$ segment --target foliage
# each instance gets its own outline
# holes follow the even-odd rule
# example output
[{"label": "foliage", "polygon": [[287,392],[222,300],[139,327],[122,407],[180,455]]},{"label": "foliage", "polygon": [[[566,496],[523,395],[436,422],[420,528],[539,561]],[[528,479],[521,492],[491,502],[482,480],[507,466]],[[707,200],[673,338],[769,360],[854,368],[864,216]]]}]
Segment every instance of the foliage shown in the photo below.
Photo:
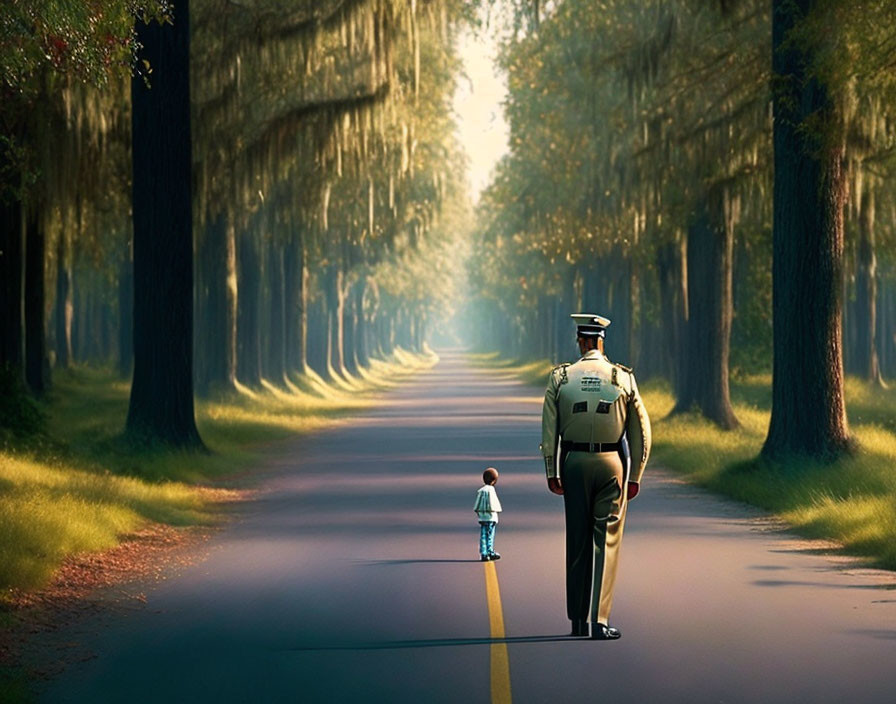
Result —
[{"label": "foliage", "polygon": [[[665,334],[660,276],[666,248],[689,229],[706,202],[721,212],[725,227],[734,229],[736,278],[731,362],[738,373],[766,371],[771,363],[769,278],[772,186],[770,5],[757,0],[717,3],[665,0],[646,2],[565,0],[555,3],[513,3],[508,34],[500,57],[510,88],[505,109],[510,128],[510,152],[480,203],[470,276],[486,314],[507,321],[526,353],[538,357],[548,351],[530,343],[544,333],[546,302],[553,299],[570,308],[590,302],[605,311],[616,306],[618,284],[602,283],[599,297],[589,293],[593,278],[608,280],[627,270],[637,290],[632,307],[622,312],[648,341],[653,327]],[[857,222],[863,194],[873,188],[878,204],[877,244],[880,259],[892,259],[895,228],[891,171],[896,140],[892,108],[894,45],[890,31],[896,3],[823,1],[790,40],[819,44],[818,64],[810,68],[819,79],[836,86],[842,103],[851,177],[850,222]],[[857,247],[854,235],[846,244]]]},{"label": "foliage", "polygon": [[[95,153],[88,150],[113,124],[104,113],[112,112],[114,102],[103,101],[103,94],[121,100],[116,88],[138,67],[135,20],[171,22],[167,0],[117,0],[110,2],[63,0],[13,0],[0,5],[0,84],[2,139],[0,143],[0,191],[6,199],[14,196],[20,199],[60,196],[73,190],[72,177],[82,176],[90,183],[89,170],[72,175],[67,157],[82,140],[89,153],[80,158],[93,160]],[[30,186],[38,185],[37,196],[30,192]]]},{"label": "foliage", "polygon": [[117,0],[113,2],[62,0],[10,0],[0,8],[0,73],[3,83],[3,95],[33,91],[42,74],[49,72],[71,76],[75,79],[98,86],[106,85],[115,76],[129,75],[135,65],[138,46],[134,29],[135,19],[169,21],[170,8],[165,0]]}]

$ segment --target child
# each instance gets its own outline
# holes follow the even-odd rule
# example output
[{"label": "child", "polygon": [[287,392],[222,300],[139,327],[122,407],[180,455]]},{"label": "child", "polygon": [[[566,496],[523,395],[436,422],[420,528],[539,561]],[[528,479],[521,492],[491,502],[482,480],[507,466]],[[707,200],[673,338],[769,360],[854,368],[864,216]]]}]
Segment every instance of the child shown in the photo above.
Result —
[{"label": "child", "polygon": [[502,509],[494,487],[498,480],[499,473],[496,469],[489,467],[484,471],[483,476],[484,485],[477,492],[474,510],[478,516],[481,529],[480,534],[480,551],[481,561],[497,560],[501,558],[500,554],[494,551],[494,539],[496,527],[498,520],[498,514]]}]

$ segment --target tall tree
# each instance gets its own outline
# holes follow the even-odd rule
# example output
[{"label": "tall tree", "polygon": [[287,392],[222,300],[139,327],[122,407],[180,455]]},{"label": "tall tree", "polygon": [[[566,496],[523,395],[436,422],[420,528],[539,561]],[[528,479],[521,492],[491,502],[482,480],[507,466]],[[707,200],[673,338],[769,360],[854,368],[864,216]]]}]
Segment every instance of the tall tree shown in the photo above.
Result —
[{"label": "tall tree", "polygon": [[856,245],[856,300],[854,309],[857,320],[857,332],[855,368],[862,377],[873,383],[882,383],[878,354],[877,323],[878,274],[877,269],[875,221],[875,186],[869,182],[864,193],[860,194],[861,202],[859,207],[858,238]]},{"label": "tall tree", "polygon": [[11,160],[6,151],[7,144],[0,144],[0,172],[4,175],[3,187],[0,191],[0,374],[10,374],[21,378],[23,373],[23,326],[22,311],[23,281],[23,228],[21,199],[14,184],[10,183],[7,167],[11,167]]},{"label": "tall tree", "polygon": [[712,200],[701,202],[701,209],[691,222],[687,245],[687,280],[694,283],[688,290],[688,315],[686,329],[686,348],[676,351],[684,354],[682,383],[678,384],[677,411],[688,411],[695,405],[708,418],[723,428],[732,429],[739,425],[731,406],[729,390],[729,357],[732,310],[733,226],[729,225],[733,218],[711,213],[712,208],[719,211],[733,207],[727,195],[715,194]]},{"label": "tall tree", "polygon": [[140,24],[136,33],[152,75],[136,75],[132,80],[134,304],[134,370],[126,428],[127,434],[139,440],[159,441],[177,447],[202,447],[195,423],[192,372],[193,350],[193,266],[191,140],[190,121],[189,0],[173,0],[171,23],[149,22]]},{"label": "tall tree", "polygon": [[844,237],[843,211],[847,190],[844,165],[843,117],[833,89],[814,71],[818,64],[816,53],[824,51],[824,37],[804,30],[811,14],[820,10],[821,0],[773,0],[772,28],[774,109],[773,295],[773,401],[770,425],[762,454],[771,459],[795,455],[832,459],[852,448],[845,410],[842,346],[842,289]]},{"label": "tall tree", "polygon": [[25,323],[25,379],[32,392],[36,394],[43,394],[48,388],[49,383],[46,338],[45,303],[45,279],[46,231],[40,214],[35,206],[31,204],[26,217],[25,262],[25,290],[24,301]]}]

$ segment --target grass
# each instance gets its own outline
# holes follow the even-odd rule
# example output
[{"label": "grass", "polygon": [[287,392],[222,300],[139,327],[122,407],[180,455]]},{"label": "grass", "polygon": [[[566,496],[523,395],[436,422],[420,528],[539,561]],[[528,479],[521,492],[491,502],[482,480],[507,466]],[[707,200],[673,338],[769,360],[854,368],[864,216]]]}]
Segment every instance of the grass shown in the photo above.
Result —
[{"label": "grass", "polygon": [[15,441],[0,450],[0,603],[15,590],[31,590],[44,586],[67,555],[113,547],[126,535],[153,521],[178,526],[215,523],[221,516],[216,498],[227,492],[213,492],[204,487],[250,467],[265,445],[333,424],[348,413],[375,403],[375,393],[436,362],[433,354],[415,355],[398,350],[388,361],[374,361],[357,375],[329,384],[313,373],[290,379],[282,388],[267,384],[261,389],[241,389],[216,399],[196,403],[197,423],[210,453],[136,449],[122,439],[130,387],[108,370],[80,368],[56,374],[52,394],[41,405],[47,421],[44,433],[31,441]]},{"label": "grass", "polygon": [[760,507],[776,515],[804,536],[830,539],[842,544],[848,553],[868,558],[875,566],[896,570],[896,435],[896,391],[875,388],[854,378],[847,381],[846,398],[850,427],[860,447],[857,454],[831,462],[800,460],[771,464],[758,458],[769,424],[771,379],[766,375],[732,383],[732,401],[742,429],[724,432],[694,413],[665,419],[674,402],[667,388],[649,383],[644,391],[645,403],[656,419],[655,456],[659,462],[685,475],[689,480],[717,492]]},{"label": "grass", "polygon": [[[784,520],[800,535],[837,541],[847,553],[866,558],[874,566],[896,570],[896,389],[881,389],[854,378],[847,379],[846,398],[850,429],[859,443],[859,451],[853,456],[826,463],[803,461],[773,464],[757,459],[767,432],[771,405],[771,376],[760,375],[732,381],[731,392],[734,410],[743,427],[733,431],[723,431],[696,413],[667,417],[674,404],[673,395],[665,382],[649,381],[640,388],[653,425],[653,461],[673,470],[699,486],[761,508]],[[486,354],[475,356],[478,363],[510,370],[526,381],[543,385],[551,366],[547,361],[517,363]]]}]

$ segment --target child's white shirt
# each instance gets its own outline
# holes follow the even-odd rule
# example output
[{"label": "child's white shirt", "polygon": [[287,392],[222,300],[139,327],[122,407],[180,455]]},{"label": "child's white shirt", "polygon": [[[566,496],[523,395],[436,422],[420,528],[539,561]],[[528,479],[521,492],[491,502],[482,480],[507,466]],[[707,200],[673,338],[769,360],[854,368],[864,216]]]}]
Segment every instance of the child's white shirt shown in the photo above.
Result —
[{"label": "child's white shirt", "polygon": [[477,513],[479,521],[489,521],[498,522],[498,513],[503,511],[494,486],[486,484],[478,490],[474,507],[474,511]]}]

